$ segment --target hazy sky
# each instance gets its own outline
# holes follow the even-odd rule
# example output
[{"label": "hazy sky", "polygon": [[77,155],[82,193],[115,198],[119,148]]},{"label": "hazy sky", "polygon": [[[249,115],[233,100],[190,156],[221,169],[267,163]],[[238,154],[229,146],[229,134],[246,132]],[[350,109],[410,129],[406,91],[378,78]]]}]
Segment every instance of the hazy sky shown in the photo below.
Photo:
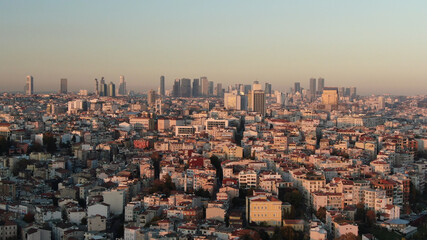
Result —
[{"label": "hazy sky", "polygon": [[35,91],[58,90],[60,78],[68,78],[69,90],[87,89],[93,91],[93,79],[104,76],[107,81],[118,83],[120,75],[124,75],[130,90],[157,89],[160,75],[166,75],[166,87],[170,89],[174,78],[207,76],[209,80],[227,85],[231,83],[250,83],[255,80],[272,83],[274,89],[287,90],[297,80],[307,89],[310,77],[325,77],[327,86],[356,86],[359,93],[427,94],[427,1],[361,0],[357,1],[299,0],[288,1],[214,0],[136,1],[108,0],[1,0],[0,8],[0,91],[23,90],[26,75],[34,75]]}]

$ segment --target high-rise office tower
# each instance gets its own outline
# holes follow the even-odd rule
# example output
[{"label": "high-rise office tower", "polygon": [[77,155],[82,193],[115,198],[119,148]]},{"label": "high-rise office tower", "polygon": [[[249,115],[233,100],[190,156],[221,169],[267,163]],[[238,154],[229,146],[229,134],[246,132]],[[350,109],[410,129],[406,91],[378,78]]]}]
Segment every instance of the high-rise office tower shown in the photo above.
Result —
[{"label": "high-rise office tower", "polygon": [[255,90],[253,91],[258,90],[262,90],[262,87],[260,83],[258,82],[260,81],[254,81],[252,86],[252,90]]},{"label": "high-rise office tower", "polygon": [[350,99],[352,100],[356,98],[357,97],[356,88],[357,87],[350,87]]},{"label": "high-rise office tower", "polygon": [[378,109],[385,109],[385,100],[384,96],[379,96],[378,99]]},{"label": "high-rise office tower", "polygon": [[301,93],[301,91],[300,82],[295,82],[294,85],[294,93],[298,93],[297,92]]},{"label": "high-rise office tower", "polygon": [[94,84],[95,82],[94,91],[95,95],[98,95],[96,96],[100,95],[99,90],[99,86],[98,81],[95,77]]},{"label": "high-rise office tower", "polygon": [[323,92],[325,80],[322,78],[318,78],[318,84],[317,89],[319,94],[322,94]]},{"label": "high-rise office tower", "polygon": [[214,96],[215,95],[218,97],[222,97],[223,95],[223,90],[222,85],[221,83],[217,83],[217,87],[216,85]]},{"label": "high-rise office tower", "polygon": [[155,105],[156,101],[156,94],[154,90],[150,90],[148,93],[147,98],[148,105],[152,107],[153,106]]},{"label": "high-rise office tower", "polygon": [[310,78],[310,94],[312,101],[315,97],[316,93],[316,79],[314,78]]},{"label": "high-rise office tower", "polygon": [[209,82],[207,78],[208,77],[202,77],[200,78],[201,84],[201,95],[204,96],[208,96],[209,94]]},{"label": "high-rise office tower", "polygon": [[244,93],[245,95],[250,94],[248,93],[252,90],[252,86],[250,85],[244,85]]},{"label": "high-rise office tower", "polygon": [[209,81],[208,92],[208,96],[213,96],[214,94],[214,83],[213,81]]},{"label": "high-rise office tower", "polygon": [[329,87],[325,87],[323,90],[322,97],[322,104],[327,105],[337,105],[338,103],[338,88],[334,87],[336,88]]},{"label": "high-rise office tower", "polygon": [[160,90],[159,94],[162,96],[165,96],[165,78],[166,77],[162,76],[160,78]]},{"label": "high-rise office tower", "polygon": [[262,90],[252,90],[249,95],[249,100],[250,106],[249,110],[255,112],[261,113],[263,117],[264,116],[266,111],[265,100],[265,92]]},{"label": "high-rise office tower", "polygon": [[265,94],[271,95],[272,91],[272,85],[269,83],[265,83]]},{"label": "high-rise office tower", "polygon": [[102,96],[107,96],[108,94],[108,87],[106,83],[105,82],[104,77],[102,77],[100,82],[100,86],[99,95]]},{"label": "high-rise office tower", "polygon": [[34,83],[33,76],[27,76],[26,79],[26,84],[25,89],[26,95],[33,95],[34,93]]},{"label": "high-rise office tower", "polygon": [[118,93],[119,95],[123,96],[127,95],[126,84],[124,77],[125,76],[120,76],[119,86]]},{"label": "high-rise office tower", "polygon": [[193,79],[192,90],[192,96],[194,97],[198,97],[199,95],[200,88],[199,85],[200,87],[199,83],[199,79]]},{"label": "high-rise office tower", "polygon": [[186,78],[182,78],[180,82],[180,96],[183,97],[191,97],[191,79]]},{"label": "high-rise office tower", "polygon": [[175,79],[173,86],[172,92],[172,96],[175,97],[180,97],[180,79]]},{"label": "high-rise office tower", "polygon": [[116,95],[115,84],[112,82],[110,82],[108,86],[108,96],[113,97],[117,96]]},{"label": "high-rise office tower", "polygon": [[338,90],[338,97],[340,98],[344,97],[345,92],[345,88],[343,87],[339,87]]},{"label": "high-rise office tower", "polygon": [[67,80],[66,78],[62,78],[61,80],[60,78],[60,91],[58,91],[62,94],[67,94],[68,90],[67,92]]}]

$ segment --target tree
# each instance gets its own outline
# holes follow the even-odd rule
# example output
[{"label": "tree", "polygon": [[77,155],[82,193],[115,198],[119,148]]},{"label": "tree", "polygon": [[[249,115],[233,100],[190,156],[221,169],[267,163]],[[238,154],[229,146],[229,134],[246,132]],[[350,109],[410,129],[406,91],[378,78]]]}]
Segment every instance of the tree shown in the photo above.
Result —
[{"label": "tree", "polygon": [[52,133],[47,133],[43,134],[43,144],[45,145],[47,152],[51,153],[51,154],[55,153],[57,149],[56,148],[56,139]]},{"label": "tree", "polygon": [[205,190],[201,188],[197,189],[194,193],[197,197],[198,196],[205,198],[211,198],[211,195],[209,191],[207,190]]},{"label": "tree", "polygon": [[366,216],[366,211],[365,207],[363,203],[358,203],[356,206],[355,220],[357,221],[364,222],[365,222]]},{"label": "tree", "polygon": [[325,222],[326,218],[326,208],[324,207],[320,207],[316,212],[316,217],[320,219],[323,222]]},{"label": "tree", "polygon": [[3,136],[0,136],[0,154],[4,154],[3,153],[7,154],[9,150],[10,146],[10,142]]},{"label": "tree", "polygon": [[338,238],[335,239],[337,240],[358,240],[357,236],[352,233],[347,233],[342,235]]},{"label": "tree", "polygon": [[29,164],[28,160],[24,159],[23,159],[21,160],[20,160],[16,163],[14,165],[12,171],[13,175],[16,176],[20,173],[19,172],[23,171],[27,168],[28,162]]},{"label": "tree", "polygon": [[371,225],[375,223],[376,221],[376,216],[375,211],[371,210],[368,210],[366,213],[366,222],[369,224],[367,225]]},{"label": "tree", "polygon": [[30,213],[28,213],[23,217],[23,221],[27,222],[25,223],[30,223],[34,222],[35,219],[34,214]]}]

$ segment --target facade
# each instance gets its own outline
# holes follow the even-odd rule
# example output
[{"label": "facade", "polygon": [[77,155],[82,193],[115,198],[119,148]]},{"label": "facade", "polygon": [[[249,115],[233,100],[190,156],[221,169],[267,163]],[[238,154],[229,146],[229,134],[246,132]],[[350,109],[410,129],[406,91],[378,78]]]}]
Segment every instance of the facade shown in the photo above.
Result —
[{"label": "facade", "polygon": [[251,111],[259,113],[263,116],[265,116],[266,110],[266,105],[265,92],[261,90],[255,90],[250,93],[251,97],[249,103],[250,106],[249,109]]},{"label": "facade", "polygon": [[246,200],[246,214],[248,223],[256,223],[258,224],[265,223],[270,226],[282,226],[282,202],[278,199],[272,196],[258,195],[259,196],[247,197]]},{"label": "facade", "polygon": [[337,105],[338,103],[338,89],[336,88],[324,88],[322,95],[322,104],[327,105]]}]

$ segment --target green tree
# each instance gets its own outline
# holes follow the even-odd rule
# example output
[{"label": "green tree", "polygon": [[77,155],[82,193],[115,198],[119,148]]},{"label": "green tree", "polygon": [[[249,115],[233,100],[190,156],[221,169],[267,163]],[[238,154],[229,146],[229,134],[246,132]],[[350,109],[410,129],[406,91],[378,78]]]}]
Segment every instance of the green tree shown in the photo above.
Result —
[{"label": "green tree", "polygon": [[326,218],[326,208],[324,207],[320,207],[316,212],[316,217],[320,219],[323,222],[325,222]]},{"label": "green tree", "polygon": [[56,144],[56,139],[52,133],[47,133],[43,134],[43,143],[46,148],[47,152],[51,153],[51,154],[55,153],[57,149]]},{"label": "green tree", "polygon": [[357,236],[352,233],[347,233],[342,235],[339,237],[335,239],[337,240],[358,240]]}]

